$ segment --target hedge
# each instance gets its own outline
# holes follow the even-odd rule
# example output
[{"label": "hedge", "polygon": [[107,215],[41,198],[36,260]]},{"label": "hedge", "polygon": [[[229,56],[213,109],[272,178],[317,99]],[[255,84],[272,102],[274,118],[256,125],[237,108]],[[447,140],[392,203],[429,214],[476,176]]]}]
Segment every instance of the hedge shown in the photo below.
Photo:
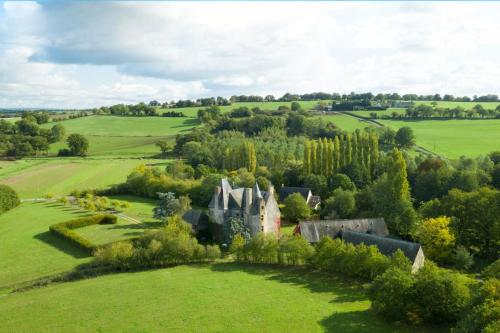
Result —
[{"label": "hedge", "polygon": [[20,204],[20,201],[18,196],[16,192],[10,187],[6,185],[0,184],[0,214],[1,214],[13,208],[14,208]]},{"label": "hedge", "polygon": [[99,214],[94,216],[76,219],[52,225],[49,228],[51,232],[57,236],[70,241],[74,243],[81,248],[87,252],[91,253],[95,250],[97,246],[89,241],[89,240],[81,236],[72,230],[83,227],[98,224],[117,224],[117,217],[113,215],[109,214]]}]

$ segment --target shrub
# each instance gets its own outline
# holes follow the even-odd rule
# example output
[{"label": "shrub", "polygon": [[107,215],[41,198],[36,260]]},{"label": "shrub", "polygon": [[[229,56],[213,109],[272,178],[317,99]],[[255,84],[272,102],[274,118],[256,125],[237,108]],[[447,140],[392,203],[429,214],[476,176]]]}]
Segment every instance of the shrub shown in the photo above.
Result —
[{"label": "shrub", "polygon": [[474,255],[469,252],[466,248],[462,246],[458,246],[457,249],[455,249],[453,258],[454,264],[457,269],[464,270],[468,270],[474,263]]},{"label": "shrub", "polygon": [[[115,245],[114,243],[95,251],[95,262],[100,265],[107,266],[117,269],[124,269],[163,266],[168,265],[202,261],[207,260],[211,261],[219,258],[221,253],[218,246],[209,246],[205,247],[199,243],[191,234],[191,226],[185,222],[177,215],[167,218],[167,225],[160,230],[147,232],[132,243]],[[116,252],[123,246],[125,254],[121,256]]]},{"label": "shrub", "polygon": [[1,214],[11,209],[16,207],[20,204],[20,200],[16,192],[10,187],[6,185],[0,184],[0,214]]},{"label": "shrub", "polygon": [[464,313],[465,315],[461,318],[453,332],[456,333],[471,333],[480,332],[489,333],[498,332],[500,328],[500,280],[496,279],[489,279],[481,287],[466,311]]},{"label": "shrub", "polygon": [[117,224],[117,217],[113,215],[107,214],[102,214],[100,215],[96,215],[89,217],[81,218],[60,223],[56,224],[50,226],[49,229],[52,233],[60,237],[68,240],[74,243],[84,250],[90,252],[92,252],[97,247],[87,239],[81,236],[72,230],[83,227],[91,225],[100,224]]},{"label": "shrub", "polygon": [[283,236],[279,241],[278,255],[279,263],[287,265],[289,264],[294,265],[298,265],[305,264],[308,260],[314,253],[314,249],[309,243],[309,242],[302,237],[298,236]]},{"label": "shrub", "polygon": [[376,278],[370,287],[369,292],[369,297],[372,302],[372,306],[375,311],[383,316],[392,320],[402,320],[406,318],[408,305],[407,302],[409,298],[408,296],[412,287],[415,283],[411,273],[402,270],[398,268],[392,267]]},{"label": "shrub", "polygon": [[491,278],[500,279],[500,259],[497,259],[496,261],[491,264],[483,270],[482,275],[485,278]]}]

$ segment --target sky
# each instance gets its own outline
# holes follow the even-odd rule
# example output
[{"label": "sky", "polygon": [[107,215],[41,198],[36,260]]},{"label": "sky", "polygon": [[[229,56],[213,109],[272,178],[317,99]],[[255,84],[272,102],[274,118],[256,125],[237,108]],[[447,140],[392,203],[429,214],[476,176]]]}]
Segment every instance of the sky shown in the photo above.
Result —
[{"label": "sky", "polygon": [[153,100],[165,101],[237,94],[280,95],[285,93],[330,92],[390,92],[423,94],[450,93],[459,96],[491,93],[500,94],[500,2],[271,2],[51,2],[0,2],[0,108],[25,107],[58,108],[87,108],[120,103],[134,103]]}]

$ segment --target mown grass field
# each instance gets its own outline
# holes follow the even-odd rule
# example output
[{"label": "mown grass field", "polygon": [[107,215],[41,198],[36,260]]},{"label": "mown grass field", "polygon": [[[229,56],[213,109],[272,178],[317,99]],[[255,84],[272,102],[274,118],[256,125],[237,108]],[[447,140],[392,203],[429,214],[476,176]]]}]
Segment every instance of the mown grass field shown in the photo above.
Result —
[{"label": "mown grass field", "polygon": [[[10,285],[73,269],[76,266],[89,260],[89,255],[77,248],[72,244],[53,235],[49,231],[49,225],[93,214],[71,206],[66,206],[53,202],[25,202],[18,207],[0,216],[0,266],[2,270],[0,277],[0,288]],[[117,225],[98,225],[75,229],[76,232],[87,238],[95,244],[100,245],[115,241],[136,237],[148,229],[157,228],[162,225],[156,220],[152,218],[152,210],[157,202],[153,200],[140,198],[132,196],[116,196],[111,198],[127,201],[131,204],[130,208],[124,210],[124,214],[140,221],[142,223],[135,223],[127,219],[119,217]]]},{"label": "mown grass field", "polygon": [[416,143],[431,151],[443,155],[449,158],[457,158],[463,155],[473,157],[487,154],[495,150],[500,150],[500,119],[496,119],[482,120],[479,119],[475,120],[424,120],[412,121],[390,120],[379,120],[379,122],[396,130],[401,127],[406,126],[411,127],[416,135]]},{"label": "mown grass field", "polygon": [[361,129],[372,126],[371,124],[356,118],[343,114],[333,114],[335,115],[330,115],[318,116],[327,121],[329,121],[333,123],[341,129],[346,131],[351,132],[357,129]]},{"label": "mown grass field", "polygon": [[372,111],[374,110],[369,111],[367,110],[348,111],[347,113],[362,117],[369,118],[371,113],[376,113],[378,118],[385,116],[391,117],[394,112],[398,114],[405,114],[406,109],[402,108],[389,108],[385,110]]},{"label": "mown grass field", "polygon": [[[0,265],[1,269],[0,280],[0,291],[3,287],[70,270],[80,264],[89,261],[88,256],[73,245],[49,233],[49,226],[53,224],[84,216],[89,214],[79,210],[53,203],[33,202],[27,202],[12,210],[0,215]],[[4,328],[0,326],[0,332]]]},{"label": "mown grass field", "polygon": [[114,184],[124,182],[134,167],[143,164],[155,165],[162,168],[168,163],[167,160],[132,159],[94,159],[69,158],[59,159],[53,158],[51,159],[30,159],[14,161],[4,161],[0,163],[0,182],[8,185],[12,187],[17,191],[21,198],[38,198],[50,193],[57,195],[69,194],[74,189],[83,189],[104,188]]},{"label": "mown grass field", "polygon": [[364,332],[376,333],[389,332],[418,332],[410,328],[387,324],[369,311],[370,304],[362,288],[358,285],[292,269],[262,267],[220,263],[211,265],[184,266],[143,272],[115,274],[86,280],[54,285],[21,293],[5,295],[0,303],[0,321],[4,332],[197,332]]}]

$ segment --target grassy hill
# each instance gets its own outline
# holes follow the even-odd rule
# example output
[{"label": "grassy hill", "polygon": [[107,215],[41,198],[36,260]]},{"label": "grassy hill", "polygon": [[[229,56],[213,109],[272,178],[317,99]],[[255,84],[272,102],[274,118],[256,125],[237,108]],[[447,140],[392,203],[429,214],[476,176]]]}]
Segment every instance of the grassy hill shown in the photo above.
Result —
[{"label": "grassy hill", "polygon": [[54,285],[21,293],[5,295],[0,303],[0,321],[5,332],[171,332],[322,332],[417,332],[409,328],[387,324],[368,311],[370,304],[362,288],[357,285],[298,270],[221,263],[212,265],[185,266],[142,272],[117,274],[80,281]]}]

